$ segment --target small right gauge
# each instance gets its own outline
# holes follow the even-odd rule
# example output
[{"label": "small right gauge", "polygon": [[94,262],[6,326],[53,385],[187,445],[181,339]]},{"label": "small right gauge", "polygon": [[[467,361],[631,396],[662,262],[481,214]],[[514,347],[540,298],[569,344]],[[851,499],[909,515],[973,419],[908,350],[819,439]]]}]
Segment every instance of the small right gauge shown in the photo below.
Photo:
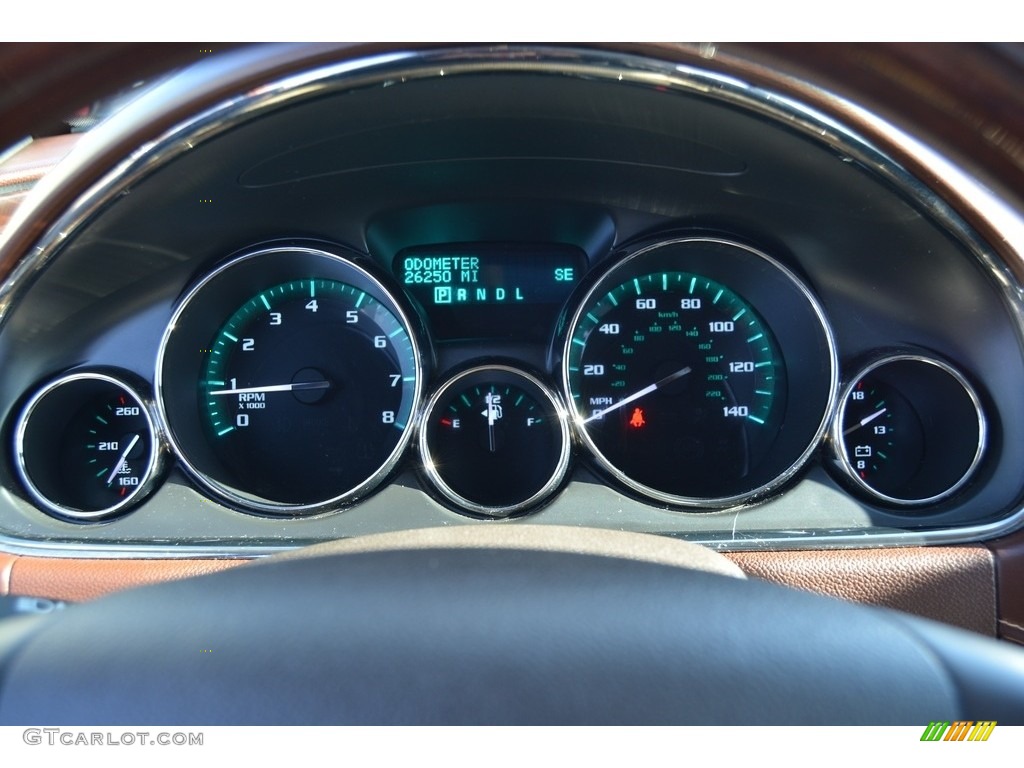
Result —
[{"label": "small right gauge", "polygon": [[879,357],[861,368],[844,387],[832,429],[831,444],[838,468],[857,490],[882,503],[903,507],[918,507],[939,502],[962,490],[981,463],[987,442],[986,419],[977,393],[962,373],[945,361],[921,353],[899,353]]}]

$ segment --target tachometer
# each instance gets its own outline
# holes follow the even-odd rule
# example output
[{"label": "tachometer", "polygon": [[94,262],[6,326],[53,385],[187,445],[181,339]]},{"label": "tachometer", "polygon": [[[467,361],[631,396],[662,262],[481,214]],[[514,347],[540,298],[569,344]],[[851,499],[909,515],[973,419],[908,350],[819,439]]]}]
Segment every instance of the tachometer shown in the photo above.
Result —
[{"label": "tachometer", "polygon": [[393,466],[408,440],[421,389],[420,357],[411,328],[398,304],[377,280],[357,264],[318,249],[291,247],[266,249],[235,259],[199,283],[182,302],[166,335],[160,356],[158,388],[162,412],[177,450],[198,480],[229,500],[256,511],[297,514],[348,501],[374,488]]},{"label": "tachometer", "polygon": [[639,250],[602,277],[587,294],[569,326],[563,358],[563,374],[567,397],[573,405],[580,434],[602,468],[633,489],[661,501],[682,506],[722,507],[739,503],[773,488],[797,471],[822,435],[835,398],[836,368],[832,339],[820,309],[809,290],[780,263],[748,247],[721,240],[691,239],[661,243]]}]

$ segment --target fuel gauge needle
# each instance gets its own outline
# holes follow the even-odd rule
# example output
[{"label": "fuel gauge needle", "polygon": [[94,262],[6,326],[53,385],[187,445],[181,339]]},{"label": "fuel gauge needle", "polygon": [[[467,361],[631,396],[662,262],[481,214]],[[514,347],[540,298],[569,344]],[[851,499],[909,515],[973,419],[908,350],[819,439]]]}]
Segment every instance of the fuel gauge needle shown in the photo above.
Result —
[{"label": "fuel gauge needle", "polygon": [[495,422],[498,415],[498,407],[495,398],[495,394],[492,388],[486,399],[486,407],[482,414],[488,419],[488,433],[489,449],[492,454],[496,451],[495,432]]},{"label": "fuel gauge needle", "polygon": [[866,425],[880,416],[887,411],[887,406],[863,418],[856,424],[844,431],[843,434],[845,436]]}]

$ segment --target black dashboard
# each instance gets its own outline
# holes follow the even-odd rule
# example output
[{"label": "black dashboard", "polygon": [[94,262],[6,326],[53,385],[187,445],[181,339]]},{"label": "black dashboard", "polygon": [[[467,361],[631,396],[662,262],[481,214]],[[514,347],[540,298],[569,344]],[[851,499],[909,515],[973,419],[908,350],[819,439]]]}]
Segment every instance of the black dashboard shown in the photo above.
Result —
[{"label": "black dashboard", "polygon": [[[559,524],[662,533],[733,549],[972,540],[1014,527],[1024,492],[1024,401],[1020,286],[992,250],[946,203],[877,147],[820,112],[717,72],[624,55],[511,49],[403,54],[314,69],[234,98],[155,139],[92,190],[41,242],[37,259],[6,287],[0,337],[0,404],[4,410],[0,534],[11,548],[251,553],[358,534],[437,526]],[[194,65],[145,95],[96,134],[168,103],[223,62]]]}]

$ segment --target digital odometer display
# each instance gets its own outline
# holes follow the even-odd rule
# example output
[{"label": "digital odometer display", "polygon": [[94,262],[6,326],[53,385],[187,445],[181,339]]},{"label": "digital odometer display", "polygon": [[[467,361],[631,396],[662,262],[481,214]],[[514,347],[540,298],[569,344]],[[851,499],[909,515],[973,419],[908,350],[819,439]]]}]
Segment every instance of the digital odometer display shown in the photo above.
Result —
[{"label": "digital odometer display", "polygon": [[584,252],[575,246],[560,244],[518,244],[482,243],[408,248],[397,254],[393,270],[401,285],[426,311],[434,334],[442,338],[474,336],[484,338],[502,336],[513,332],[542,340],[548,335],[555,315],[587,269]]}]

